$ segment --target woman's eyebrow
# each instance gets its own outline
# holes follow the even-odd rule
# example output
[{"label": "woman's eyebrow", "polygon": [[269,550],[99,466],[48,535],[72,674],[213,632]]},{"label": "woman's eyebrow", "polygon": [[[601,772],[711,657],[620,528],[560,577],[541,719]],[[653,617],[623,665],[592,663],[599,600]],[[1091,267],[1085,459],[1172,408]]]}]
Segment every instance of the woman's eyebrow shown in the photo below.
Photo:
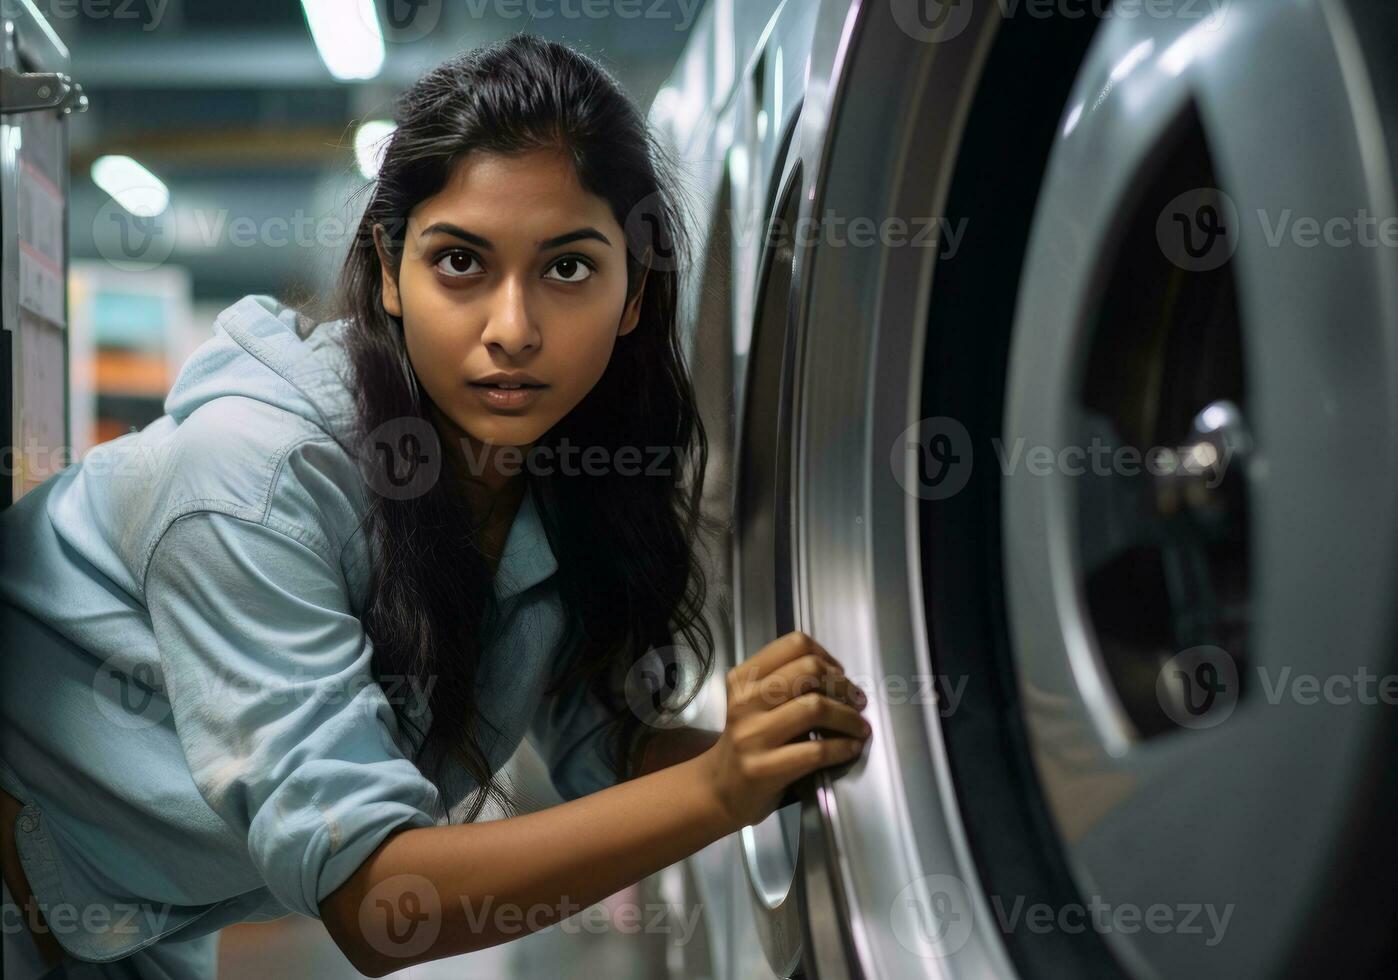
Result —
[{"label": "woman's eyebrow", "polygon": [[[538,251],[544,251],[580,240],[591,239],[599,241],[611,248],[612,244],[606,236],[595,228],[588,226],[539,242]],[[482,236],[477,235],[449,222],[437,222],[422,230],[422,238],[438,232],[451,235],[486,250],[494,250],[494,244]]]}]

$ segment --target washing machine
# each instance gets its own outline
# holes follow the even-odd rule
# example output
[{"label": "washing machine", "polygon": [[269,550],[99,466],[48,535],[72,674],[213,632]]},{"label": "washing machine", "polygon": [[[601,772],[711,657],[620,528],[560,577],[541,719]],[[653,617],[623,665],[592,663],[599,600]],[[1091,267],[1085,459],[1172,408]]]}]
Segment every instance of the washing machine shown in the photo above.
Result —
[{"label": "washing machine", "polygon": [[1395,852],[1386,825],[1395,805],[1395,510],[1398,506],[1398,5],[1370,0],[712,0],[649,117],[683,174],[683,206],[698,247],[683,274],[685,336],[712,446],[707,505],[732,530],[712,569],[719,661],[692,717],[721,728],[723,671],[793,628],[815,636],[869,692],[874,735],[864,759],[805,787],[802,801],[695,854],[671,883],[703,911],[703,948],[675,952],[675,975],[754,978],[1363,976],[1392,969]]}]

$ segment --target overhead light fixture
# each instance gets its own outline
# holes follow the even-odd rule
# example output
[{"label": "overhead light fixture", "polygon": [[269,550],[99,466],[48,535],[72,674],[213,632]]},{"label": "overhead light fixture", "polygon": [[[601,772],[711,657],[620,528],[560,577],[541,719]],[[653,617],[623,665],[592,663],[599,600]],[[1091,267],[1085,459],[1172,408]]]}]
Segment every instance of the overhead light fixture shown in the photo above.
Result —
[{"label": "overhead light fixture", "polygon": [[396,124],[387,120],[367,120],[360,125],[354,134],[354,150],[359,170],[367,179],[374,179],[377,175],[390,138],[396,130]]},{"label": "overhead light fixture", "polygon": [[163,182],[133,158],[123,155],[104,155],[93,162],[90,173],[95,184],[107,193],[128,212],[139,217],[155,217],[164,212],[169,205],[169,190]]},{"label": "overhead light fixture", "polygon": [[385,62],[385,46],[374,0],[302,0],[305,18],[321,59],[334,77],[344,81],[371,79],[379,75]]}]

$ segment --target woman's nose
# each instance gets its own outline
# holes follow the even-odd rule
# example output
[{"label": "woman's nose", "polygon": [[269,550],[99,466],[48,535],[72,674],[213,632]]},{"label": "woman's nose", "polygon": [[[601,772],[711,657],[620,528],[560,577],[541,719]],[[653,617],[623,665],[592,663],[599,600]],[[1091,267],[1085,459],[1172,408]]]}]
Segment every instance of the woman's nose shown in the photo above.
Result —
[{"label": "woman's nose", "polygon": [[513,354],[538,344],[540,334],[530,315],[527,292],[525,285],[513,277],[505,281],[492,299],[488,322],[482,338],[485,344],[499,346],[507,352]]}]

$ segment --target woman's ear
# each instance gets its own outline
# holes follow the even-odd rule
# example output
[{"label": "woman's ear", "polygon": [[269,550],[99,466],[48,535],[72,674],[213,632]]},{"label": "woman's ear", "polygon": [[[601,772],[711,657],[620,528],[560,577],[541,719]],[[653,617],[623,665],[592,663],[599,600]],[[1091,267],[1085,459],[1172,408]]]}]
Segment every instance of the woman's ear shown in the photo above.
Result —
[{"label": "woman's ear", "polygon": [[638,325],[644,291],[649,271],[648,265],[644,270],[641,282],[636,291],[634,296],[627,304],[624,310],[618,333],[618,336],[626,335]]},{"label": "woman's ear", "polygon": [[378,255],[382,279],[383,306],[386,312],[395,317],[402,317],[401,298],[399,292],[396,274],[383,243],[384,225],[376,223],[373,227],[374,245]]}]

